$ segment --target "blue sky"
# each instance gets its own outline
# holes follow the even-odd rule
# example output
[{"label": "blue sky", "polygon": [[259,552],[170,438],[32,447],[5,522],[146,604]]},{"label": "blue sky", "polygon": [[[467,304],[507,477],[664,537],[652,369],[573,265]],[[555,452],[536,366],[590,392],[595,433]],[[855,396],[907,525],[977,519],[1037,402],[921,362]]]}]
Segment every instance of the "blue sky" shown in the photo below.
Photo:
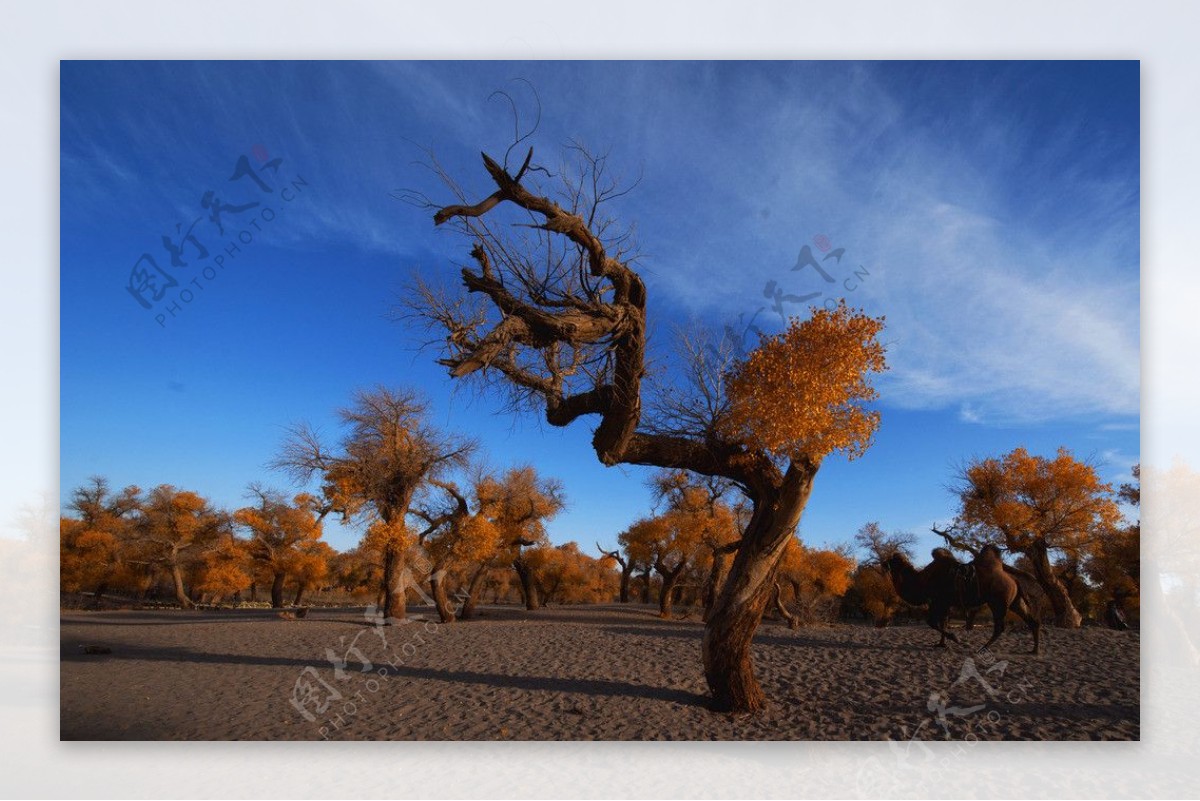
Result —
[{"label": "blue sky", "polygon": [[[288,424],[307,419],[335,435],[334,412],[356,388],[380,383],[421,387],[443,425],[479,438],[494,466],[528,462],[564,481],[571,506],[551,527],[553,540],[607,543],[650,506],[641,468],[601,468],[589,446],[590,423],[561,430],[499,412],[499,401],[456,390],[413,331],[387,317],[412,272],[448,275],[465,257],[465,243],[390,195],[403,187],[443,194],[421,162],[428,147],[473,195],[490,192],[477,153],[503,154],[513,127],[508,106],[488,95],[508,89],[528,118],[534,103],[520,77],[536,86],[544,113],[534,144],[543,163],[556,163],[561,144],[572,137],[608,154],[615,171],[642,181],[613,210],[636,227],[656,344],[666,344],[673,326],[695,320],[716,327],[752,317],[767,332],[780,324],[762,290],[770,280],[791,294],[833,293],[886,318],[891,371],[879,383],[883,421],[875,446],[861,460],[827,459],[800,528],[806,542],[844,542],[866,521],[921,533],[954,513],[948,486],[962,461],[1023,446],[1047,454],[1062,445],[1096,461],[1105,479],[1122,480],[1139,456],[1139,70],[1137,62],[904,62],[688,63],[63,62],[61,69],[61,484],[64,496],[93,473],[118,485],[173,483],[236,508],[249,481],[289,485],[266,468]],[[127,290],[130,271],[144,252],[179,283],[145,310]],[[805,244],[819,255],[822,236],[844,256],[824,263],[837,282],[827,285],[812,269],[791,270]],[[160,241],[199,219],[192,231],[209,256],[186,244],[176,268]],[[224,215],[222,237],[201,202],[210,189],[225,205],[260,205]],[[326,536],[339,549],[353,545],[359,533],[332,524]],[[241,155],[270,192],[247,176],[229,180]]]}]

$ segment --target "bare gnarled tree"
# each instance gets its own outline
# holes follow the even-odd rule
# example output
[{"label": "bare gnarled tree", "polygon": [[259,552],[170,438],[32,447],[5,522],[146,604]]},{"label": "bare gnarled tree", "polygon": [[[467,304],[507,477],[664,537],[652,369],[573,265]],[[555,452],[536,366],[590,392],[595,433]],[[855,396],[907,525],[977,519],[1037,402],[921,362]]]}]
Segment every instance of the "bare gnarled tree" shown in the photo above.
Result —
[{"label": "bare gnarled tree", "polygon": [[[771,595],[773,571],[799,520],[823,456],[836,449],[856,454],[867,447],[878,418],[857,405],[875,396],[866,381],[867,373],[883,369],[883,348],[874,340],[883,323],[845,309],[818,311],[740,361],[718,348],[695,348],[685,376],[671,387],[672,399],[644,413],[647,349],[646,286],[631,265],[627,234],[618,234],[603,205],[622,193],[606,175],[606,162],[573,145],[574,168],[562,168],[555,177],[534,165],[532,149],[514,172],[483,153],[483,164],[496,190],[472,203],[442,169],[434,167],[456,193],[459,202],[435,209],[435,225],[453,224],[472,241],[472,263],[460,271],[465,294],[419,282],[404,305],[444,336],[441,362],[456,379],[476,377],[504,388],[515,407],[540,406],[549,425],[566,426],[586,415],[598,418],[591,445],[603,465],[634,464],[682,470],[729,480],[748,496],[754,511],[708,616],[702,650],[705,673],[715,709],[751,712],[766,702],[752,669],[749,646]],[[544,191],[538,181],[555,181],[554,192]]]}]

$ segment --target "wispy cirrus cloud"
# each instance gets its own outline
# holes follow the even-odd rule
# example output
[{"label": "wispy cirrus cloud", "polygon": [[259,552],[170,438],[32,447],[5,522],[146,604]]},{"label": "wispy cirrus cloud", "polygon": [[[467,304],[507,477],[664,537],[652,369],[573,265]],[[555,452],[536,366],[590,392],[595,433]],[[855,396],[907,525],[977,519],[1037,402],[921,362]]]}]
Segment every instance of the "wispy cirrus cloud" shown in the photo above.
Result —
[{"label": "wispy cirrus cloud", "polygon": [[[891,372],[883,381],[886,402],[905,408],[957,408],[966,422],[1003,423],[1136,415],[1140,406],[1137,153],[1126,148],[1116,169],[1100,169],[1117,147],[1067,114],[1047,129],[1021,117],[1002,86],[973,96],[967,110],[941,125],[869,76],[835,79],[838,92],[785,98],[752,124],[742,123],[726,137],[730,143],[722,161],[729,162],[759,123],[772,136],[760,137],[749,162],[776,168],[770,181],[750,169],[712,198],[700,192],[689,209],[700,221],[658,249],[680,255],[657,279],[691,311],[722,320],[764,309],[760,324],[779,325],[762,291],[771,279],[796,296],[824,290],[823,299],[839,293],[887,318]],[[796,252],[817,233],[829,234],[848,251],[838,282],[859,264],[869,272],[851,292],[822,283],[813,272],[792,272]]]},{"label": "wispy cirrus cloud", "polygon": [[[90,196],[99,213],[135,196],[140,208],[163,208],[148,233],[189,211],[229,154],[259,142],[283,149],[314,191],[274,235],[286,247],[343,246],[394,256],[440,249],[427,216],[390,198],[398,187],[439,188],[419,162],[430,145],[473,194],[491,191],[477,161],[480,148],[499,154],[512,137],[512,118],[492,90],[511,89],[526,121],[536,107],[520,78],[529,79],[542,101],[537,157],[554,169],[561,144],[574,137],[611,154],[614,168],[643,182],[615,208],[623,220],[637,222],[656,320],[700,316],[718,324],[765,308],[757,323],[768,330],[781,323],[762,292],[770,280],[789,294],[846,294],[851,302],[887,316],[891,371],[883,382],[885,402],[904,408],[957,410],[961,420],[981,423],[1134,416],[1139,399],[1137,151],[1087,111],[1037,108],[1025,100],[1029,77],[1045,67],[826,63],[772,64],[568,64],[546,63],[245,64],[236,68],[160,65],[155,81],[188,85],[187,100],[143,116],[64,117],[64,174],[98,187]],[[832,286],[810,270],[793,271],[798,251],[820,233],[847,250]],[[834,288],[859,268],[866,271],[851,293]]]}]

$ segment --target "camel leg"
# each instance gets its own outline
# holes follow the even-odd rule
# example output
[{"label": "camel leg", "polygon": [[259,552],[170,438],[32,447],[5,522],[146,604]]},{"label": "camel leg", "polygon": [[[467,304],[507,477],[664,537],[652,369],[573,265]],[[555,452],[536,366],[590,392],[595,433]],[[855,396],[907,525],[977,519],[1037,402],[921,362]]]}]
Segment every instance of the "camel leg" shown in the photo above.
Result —
[{"label": "camel leg", "polygon": [[1036,655],[1040,653],[1040,621],[1032,614],[1028,605],[1023,597],[1018,597],[1010,607],[1016,614],[1022,618],[1029,627],[1033,635],[1034,645],[1030,653]]},{"label": "camel leg", "polygon": [[940,625],[941,631],[944,637],[948,638],[957,645],[957,644],[961,643],[954,633],[947,628],[950,616],[951,608],[947,607],[941,611],[940,618]]},{"label": "camel leg", "polygon": [[957,644],[958,640],[952,632],[947,631],[946,624],[947,623],[949,610],[939,605],[935,605],[931,604],[927,621],[930,626],[939,632],[941,637],[938,643],[932,647],[946,648],[945,640],[948,638],[953,642]]},{"label": "camel leg", "polygon": [[978,650],[981,652],[988,649],[1003,633],[1005,628],[1005,618],[1006,610],[1003,601],[998,603],[994,602],[989,603],[989,608],[993,618],[993,631],[991,639]]},{"label": "camel leg", "polygon": [[931,647],[945,647],[945,634],[937,619],[935,609],[931,606],[927,616],[927,624],[932,628],[939,632],[942,635],[940,641],[936,643]]}]

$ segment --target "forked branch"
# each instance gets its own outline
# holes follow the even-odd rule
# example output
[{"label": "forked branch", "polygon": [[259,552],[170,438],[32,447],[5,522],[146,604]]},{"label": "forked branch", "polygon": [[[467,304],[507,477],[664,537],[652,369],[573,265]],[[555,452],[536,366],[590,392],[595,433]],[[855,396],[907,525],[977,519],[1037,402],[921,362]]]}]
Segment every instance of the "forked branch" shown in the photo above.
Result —
[{"label": "forked branch", "polygon": [[[722,439],[714,430],[670,431],[640,429],[646,352],[645,289],[642,280],[626,263],[609,255],[598,233],[594,207],[586,217],[526,188],[521,182],[532,160],[531,150],[515,177],[485,153],[481,158],[497,190],[478,203],[459,203],[439,208],[433,216],[437,226],[457,219],[475,240],[470,254],[476,266],[462,268],[461,279],[467,292],[485,296],[499,316],[485,330],[480,320],[459,322],[449,304],[441,303],[431,315],[447,329],[450,353],[441,361],[455,378],[488,371],[500,374],[514,386],[543,400],[548,423],[562,427],[587,414],[601,417],[592,444],[602,464],[628,463],[680,469],[731,479],[753,497],[768,484],[778,485],[784,476],[766,455]],[[505,245],[495,231],[477,222],[504,204],[511,204],[532,216],[530,227],[564,239],[576,249],[589,280],[565,281],[567,273],[550,268],[540,283],[532,270],[533,258]],[[526,357],[528,351],[542,354],[540,361]],[[580,386],[581,377],[591,379],[591,386]]]}]

